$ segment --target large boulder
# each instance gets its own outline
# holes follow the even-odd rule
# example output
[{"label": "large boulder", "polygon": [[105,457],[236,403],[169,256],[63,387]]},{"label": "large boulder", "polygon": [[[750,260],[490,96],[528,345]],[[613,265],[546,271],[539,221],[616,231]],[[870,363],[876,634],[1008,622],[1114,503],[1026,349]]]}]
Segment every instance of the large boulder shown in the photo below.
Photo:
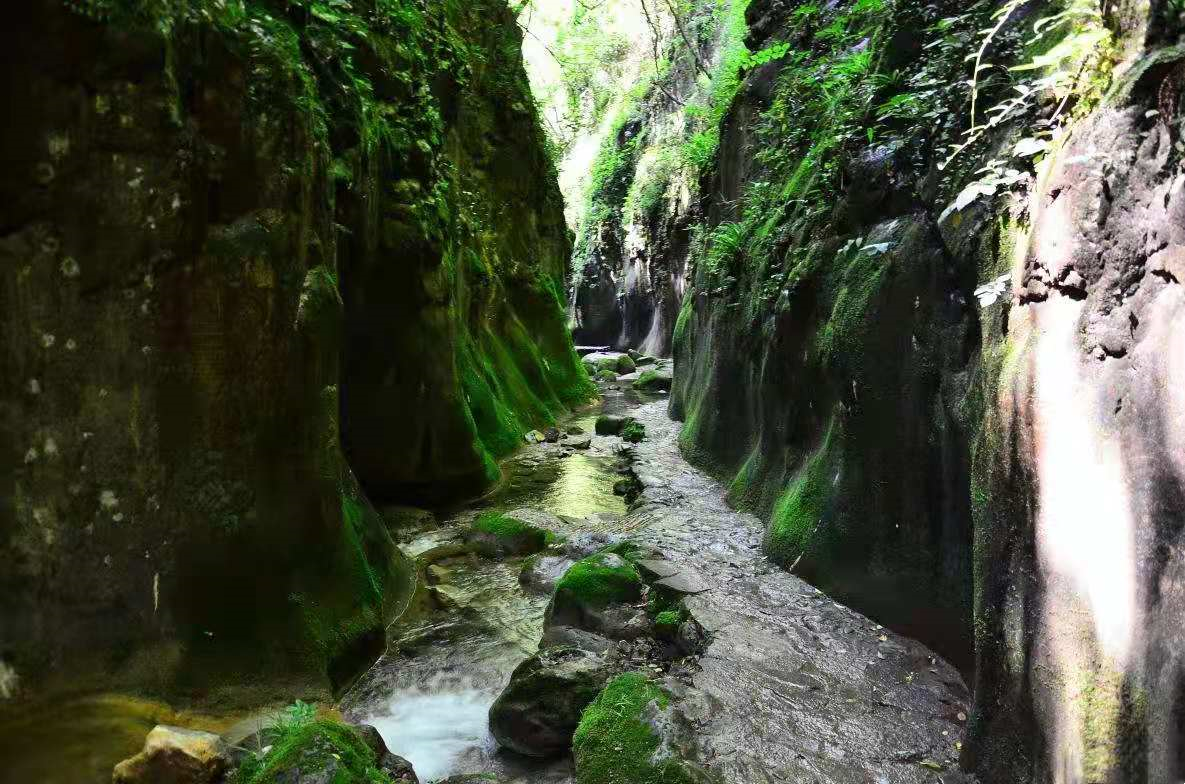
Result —
[{"label": "large boulder", "polygon": [[230,749],[220,736],[211,733],[158,724],[147,736],[143,750],[133,757],[123,761],[115,766],[112,777],[113,784],[214,784],[221,781],[232,764]]},{"label": "large boulder", "polygon": [[633,563],[615,552],[601,551],[585,558],[572,565],[556,585],[555,592],[545,614],[545,629],[568,626],[589,631],[606,638],[616,640],[636,639],[651,634],[653,622],[646,610],[647,587]]},{"label": "large boulder", "polygon": [[637,390],[648,392],[670,392],[673,382],[673,374],[669,368],[658,368],[642,372],[632,385]]},{"label": "large boulder", "polygon": [[551,757],[565,754],[570,747],[572,735],[586,706],[593,701],[612,674],[611,668],[603,658],[591,652],[571,647],[557,647],[542,650],[516,668],[509,683],[490,709],[490,729],[499,744],[518,753],[535,757]]},{"label": "large boulder", "polygon": [[261,740],[265,744],[261,753],[247,756],[242,762],[235,779],[236,784],[367,784],[388,780],[396,784],[420,784],[409,762],[391,753],[377,730],[367,725],[354,726],[331,720],[307,720],[291,726],[278,726],[264,731]]},{"label": "large boulder", "polygon": [[552,527],[560,525],[561,521],[553,515],[529,509],[521,509],[508,512],[487,512],[480,515],[473,524],[467,536],[470,546],[483,557],[494,558],[533,554],[545,549],[553,537]]}]

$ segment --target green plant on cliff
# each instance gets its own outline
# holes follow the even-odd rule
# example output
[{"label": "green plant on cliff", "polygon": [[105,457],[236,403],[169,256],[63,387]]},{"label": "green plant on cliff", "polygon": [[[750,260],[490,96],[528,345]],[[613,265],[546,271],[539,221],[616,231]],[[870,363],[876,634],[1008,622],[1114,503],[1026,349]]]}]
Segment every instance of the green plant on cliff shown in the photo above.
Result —
[{"label": "green plant on cliff", "polygon": [[770,54],[782,62],[772,99],[757,125],[758,149],[755,159],[762,173],[747,184],[737,209],[738,220],[720,224],[707,236],[700,257],[709,287],[729,291],[742,276],[736,265],[745,257],[755,274],[747,276],[761,287],[749,301],[751,318],[774,301],[787,280],[774,277],[773,272],[789,273],[789,264],[775,271],[774,249],[789,237],[807,238],[823,224],[842,184],[842,159],[846,152],[867,143],[873,109],[890,80],[878,72],[890,10],[879,0],[862,0],[830,11],[804,5],[792,18],[793,30],[785,34],[813,40],[801,50],[775,43]]},{"label": "green plant on cliff", "polygon": [[607,26],[599,7],[577,4],[570,25],[561,29],[555,43],[554,52],[562,73],[570,121],[579,127],[585,127],[604,114],[614,97],[614,86],[618,80],[621,64],[628,53],[630,44],[626,37]]},{"label": "green plant on cliff", "polygon": [[695,169],[705,169],[713,163],[720,139],[720,125],[741,86],[745,70],[783,56],[788,49],[777,45],[756,54],[750,52],[745,43],[748,30],[745,14],[750,0],[718,0],[715,12],[720,18],[722,42],[717,63],[709,76],[710,87],[703,104],[689,104],[687,112],[691,126],[682,150],[683,159]]}]

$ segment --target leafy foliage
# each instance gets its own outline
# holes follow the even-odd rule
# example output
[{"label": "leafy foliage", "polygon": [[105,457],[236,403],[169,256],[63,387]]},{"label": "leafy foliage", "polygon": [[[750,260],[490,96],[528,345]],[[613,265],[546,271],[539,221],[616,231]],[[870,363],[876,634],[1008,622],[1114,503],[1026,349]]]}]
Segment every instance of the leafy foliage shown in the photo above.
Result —
[{"label": "leafy foliage", "polygon": [[233,784],[261,784],[300,774],[307,776],[320,772],[333,772],[332,781],[336,784],[391,784],[391,777],[380,768],[374,753],[352,727],[330,719],[317,719],[315,707],[298,701],[278,715],[275,725],[263,732],[266,745],[260,751],[247,753],[232,779]]}]

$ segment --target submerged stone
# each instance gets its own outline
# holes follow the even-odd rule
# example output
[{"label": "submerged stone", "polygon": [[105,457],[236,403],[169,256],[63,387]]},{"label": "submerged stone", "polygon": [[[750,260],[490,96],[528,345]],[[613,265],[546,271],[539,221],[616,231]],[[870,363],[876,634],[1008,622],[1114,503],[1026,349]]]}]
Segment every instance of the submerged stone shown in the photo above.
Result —
[{"label": "submerged stone", "polygon": [[570,436],[562,442],[564,446],[578,450],[585,450],[591,447],[592,440],[591,436],[585,435],[583,436]]}]

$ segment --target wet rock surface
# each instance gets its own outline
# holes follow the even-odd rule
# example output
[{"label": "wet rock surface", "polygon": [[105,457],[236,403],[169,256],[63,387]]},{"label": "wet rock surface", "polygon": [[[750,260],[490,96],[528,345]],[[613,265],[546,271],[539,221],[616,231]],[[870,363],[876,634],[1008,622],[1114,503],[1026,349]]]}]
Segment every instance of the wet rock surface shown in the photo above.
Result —
[{"label": "wet rock surface", "polygon": [[584,708],[594,700],[613,672],[611,665],[600,655],[574,647],[563,646],[546,648],[516,668],[507,687],[490,709],[490,729],[500,745],[522,754],[535,757],[551,757],[566,754]]},{"label": "wet rock surface", "polygon": [[[609,458],[626,449],[641,494],[625,516],[605,508],[569,516],[562,496],[514,478],[530,465],[529,476],[540,477],[583,456],[564,457],[561,443],[529,446],[507,463],[517,509],[528,496],[539,500],[539,508],[558,515],[565,540],[529,562],[473,561],[459,556],[444,561],[454,588],[469,597],[464,606],[410,625],[379,664],[347,697],[342,707],[349,718],[375,722],[398,752],[397,733],[408,726],[399,706],[473,694],[482,721],[515,668],[544,648],[567,645],[610,664],[613,672],[643,672],[672,697],[664,715],[679,726],[680,755],[727,784],[806,781],[842,784],[965,782],[956,765],[968,710],[966,689],[956,671],[926,648],[886,630],[769,563],[760,553],[761,527],[757,518],[728,509],[720,485],[682,459],[674,442],[680,425],[667,419],[663,400],[647,403],[620,391],[605,390],[604,413],[634,417],[647,428],[645,441],[627,446],[614,436],[594,435],[590,458]],[[549,597],[519,584],[522,573],[558,572],[564,560],[579,561],[625,538],[641,547],[632,558],[646,587],[635,598],[544,622]],[[453,756],[445,773],[485,771],[513,784],[571,784],[574,775],[569,759],[535,760],[497,749],[495,738],[473,739]],[[657,625],[646,604],[653,594],[688,610]],[[442,529],[423,534],[424,543],[404,547],[432,553],[450,528],[447,519]],[[588,484],[611,486],[618,475],[609,462]],[[590,431],[597,414],[588,413],[580,423]]]},{"label": "wet rock surface", "polygon": [[651,403],[633,412],[651,436],[633,449],[634,467],[645,489],[624,524],[641,540],[660,550],[669,562],[712,588],[686,598],[687,607],[711,636],[689,685],[674,702],[695,728],[698,757],[725,781],[748,784],[813,781],[833,783],[906,782],[967,781],[956,769],[968,711],[968,690],[956,670],[919,643],[894,634],[769,563],[760,551],[762,527],[758,518],[731,510],[723,501],[723,488],[684,461],[675,444],[679,424],[668,420],[663,403]]},{"label": "wet rock surface", "polygon": [[363,724],[354,728],[366,745],[374,754],[379,768],[389,776],[395,784],[421,784],[410,762],[403,758],[390,752],[384,740],[378,730],[371,725]]}]

